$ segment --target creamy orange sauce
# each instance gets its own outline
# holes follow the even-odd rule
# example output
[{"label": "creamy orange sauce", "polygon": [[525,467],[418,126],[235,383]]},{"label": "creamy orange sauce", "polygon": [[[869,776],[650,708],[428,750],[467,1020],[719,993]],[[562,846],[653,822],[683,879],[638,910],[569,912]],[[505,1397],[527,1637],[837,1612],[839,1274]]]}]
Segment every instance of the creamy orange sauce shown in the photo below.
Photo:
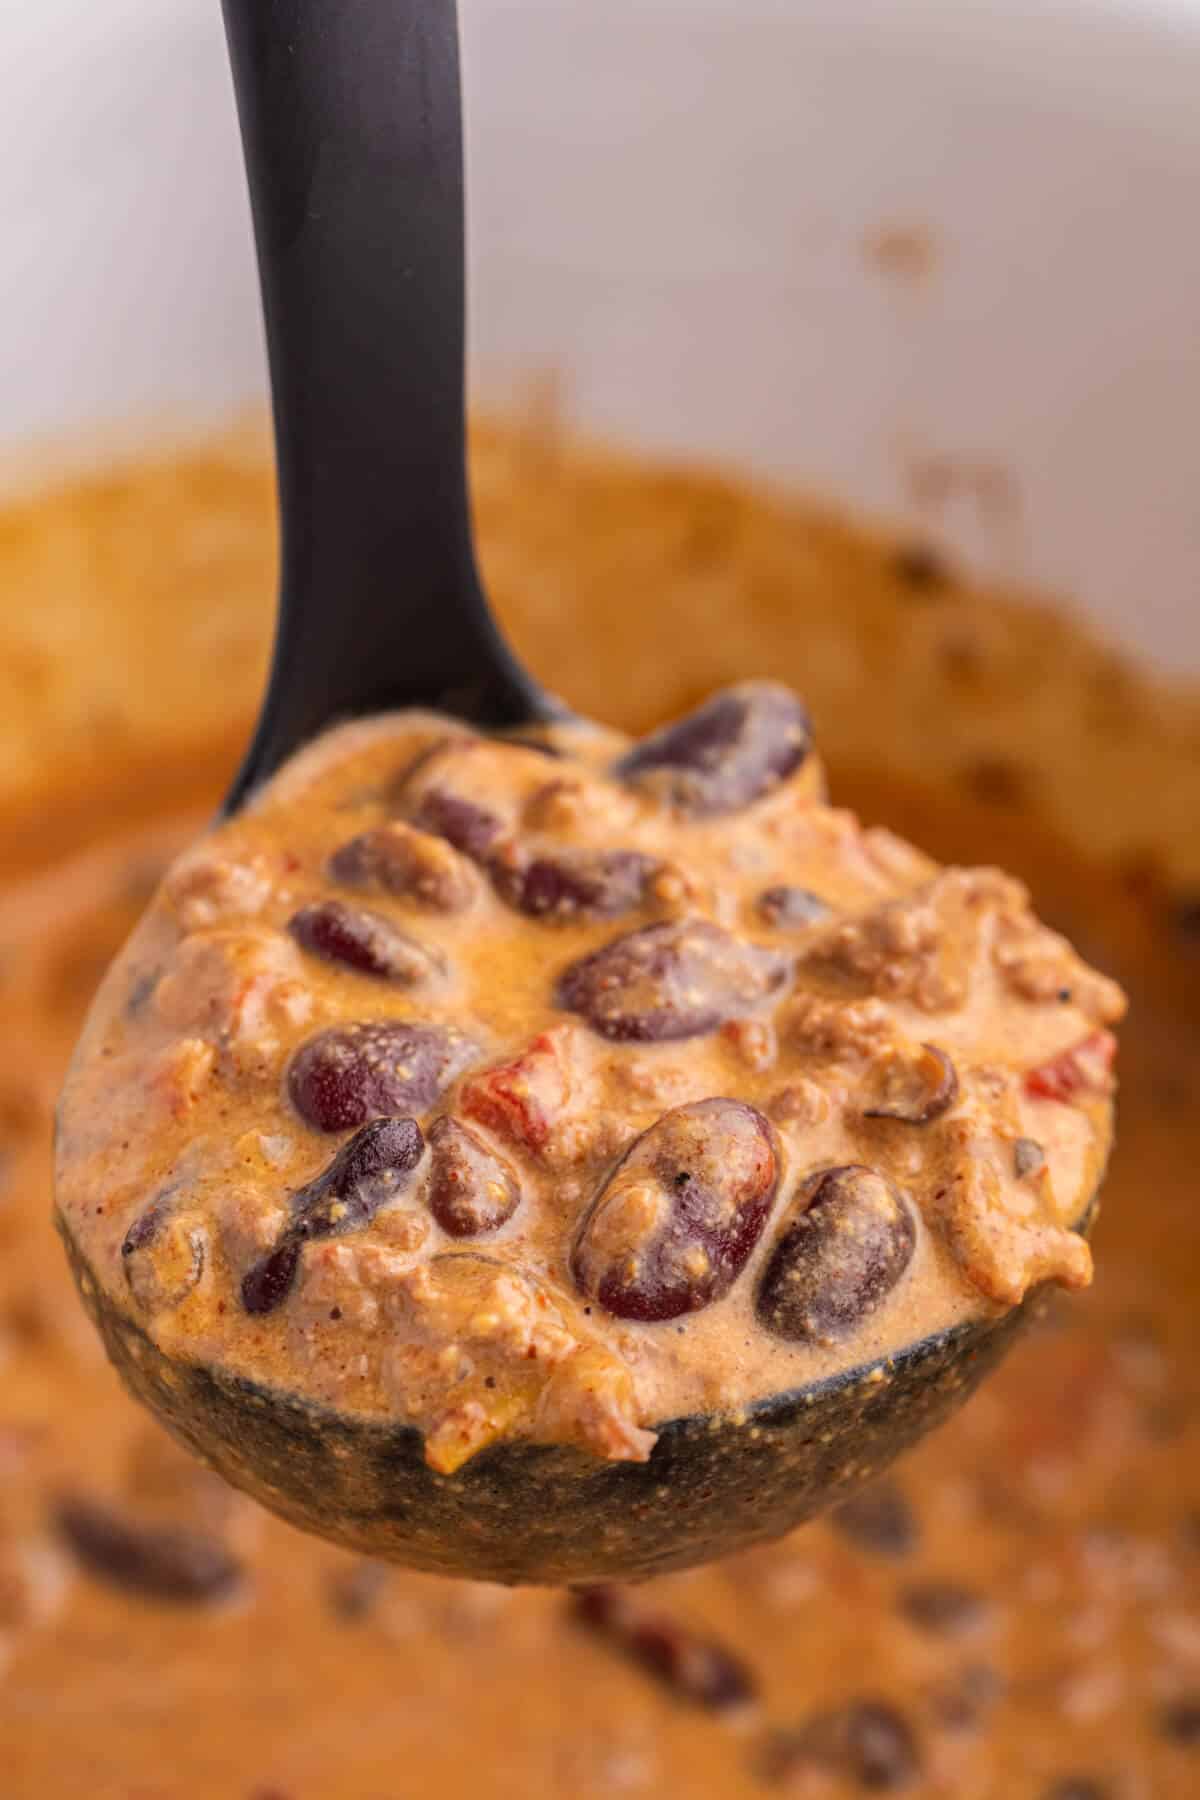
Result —
[{"label": "creamy orange sauce", "polygon": [[[553,727],[543,749],[486,740],[432,715],[403,715],[334,730],[175,866],[102,989],[59,1108],[58,1206],[95,1279],[167,1351],[351,1413],[396,1417],[424,1431],[426,1460],[446,1474],[504,1435],[573,1442],[603,1458],[646,1461],[662,1423],[692,1413],[730,1413],[1018,1301],[1041,1280],[1086,1285],[1091,1257],[1072,1227],[1085,1215],[1109,1149],[1112,1036],[1124,997],[1033,918],[1021,885],[990,869],[942,871],[914,848],[827,805],[802,710],[787,691],[763,684],[731,690],[697,718],[738,721],[737,740],[696,757],[686,723],[660,752],[587,727]],[[483,1209],[480,1221],[446,1214],[447,1181]]]},{"label": "creamy orange sauce", "polygon": [[[488,554],[509,615],[561,691],[638,729],[731,676],[794,664],[820,719],[835,794],[868,821],[886,820],[946,863],[1006,865],[1030,883],[1040,909],[1128,988],[1133,1008],[1122,1030],[1121,1123],[1095,1239],[1098,1280],[1014,1355],[955,1421],[905,1460],[868,1514],[814,1523],[772,1548],[652,1584],[637,1595],[692,1649],[713,1644],[744,1673],[699,1689],[743,1698],[716,1711],[653,1677],[563,1596],[452,1583],[365,1565],[264,1515],[189,1462],[122,1392],[80,1307],[49,1221],[51,1108],[91,994],[176,852],[195,839],[234,758],[261,658],[227,698],[219,655],[202,692],[240,720],[198,755],[164,742],[104,758],[93,735],[39,769],[66,773],[5,852],[46,869],[0,895],[0,1697],[0,1792],[17,1800],[377,1800],[680,1795],[745,1800],[797,1794],[848,1800],[883,1786],[929,1800],[1190,1800],[1200,1780],[1200,1339],[1196,1311],[1200,1253],[1200,972],[1192,907],[1155,872],[1195,870],[1195,706],[1157,703],[1058,620],[1006,611],[945,581],[915,609],[878,541],[803,507],[773,508],[730,484],[554,459],[492,434],[481,495]],[[143,624],[219,601],[235,626],[269,623],[269,480],[215,455],[124,473],[5,516],[0,565],[27,598],[22,627],[89,601],[112,627],[99,650],[44,661],[92,735],[100,716],[89,668],[143,643]],[[198,1533],[216,1598],[152,1599],[86,1529],[79,1505],[107,1507],[128,1528]],[[994,754],[990,786],[960,779],[984,745]],[[175,797],[201,811],[130,832]],[[677,623],[703,603],[705,627],[685,638]],[[1119,871],[1103,858],[1158,844]],[[83,840],[109,844],[92,859],[66,853]],[[180,700],[197,687],[190,650]]]},{"label": "creamy orange sauce", "polygon": [[[720,1644],[753,1673],[753,1700],[725,1715],[681,1701],[572,1616],[567,1600],[375,1571],[264,1516],[189,1462],[120,1391],[77,1301],[48,1221],[50,1108],[89,987],[142,908],[147,879],[196,822],[147,835],[8,895],[2,906],[6,1206],[0,1217],[0,1303],[6,1359],[0,1413],[4,1674],[0,1682],[0,1766],[13,1796],[67,1796],[85,1779],[99,1800],[162,1794],[189,1800],[227,1793],[255,1800],[389,1800],[410,1791],[474,1796],[486,1761],[488,1794],[761,1796],[794,1791],[852,1797],[860,1782],[799,1765],[786,1780],[760,1774],[786,1758],[775,1738],[863,1695],[888,1703],[913,1731],[919,1762],[912,1793],[1042,1796],[1058,1778],[1089,1776],[1108,1794],[1183,1797],[1194,1791],[1197,1751],[1165,1728],[1197,1687],[1194,1643],[1200,1596],[1196,1527],[1200,1434],[1195,1297],[1200,1229],[1193,1201],[1200,1039],[1179,981],[1188,968],[1135,922],[1128,902],[1091,870],[1027,838],[1022,870],[1057,913],[1086,891],[1095,952],[1130,983],[1136,1003],[1126,1033],[1121,1132],[1097,1239],[1101,1281],[1021,1349],[960,1418],[906,1461],[892,1486],[913,1525],[886,1554],[837,1524],[816,1523],[775,1548],[653,1585],[644,1595],[662,1615]],[[195,1528],[227,1546],[240,1572],[238,1586],[211,1604],[147,1599],[80,1558],[56,1522],[63,1494],[104,1502],[132,1522]],[[991,830],[982,817],[882,785],[855,794],[866,811],[925,823],[941,854],[974,858]],[[915,1624],[930,1582],[964,1587],[982,1608],[959,1625]]]}]

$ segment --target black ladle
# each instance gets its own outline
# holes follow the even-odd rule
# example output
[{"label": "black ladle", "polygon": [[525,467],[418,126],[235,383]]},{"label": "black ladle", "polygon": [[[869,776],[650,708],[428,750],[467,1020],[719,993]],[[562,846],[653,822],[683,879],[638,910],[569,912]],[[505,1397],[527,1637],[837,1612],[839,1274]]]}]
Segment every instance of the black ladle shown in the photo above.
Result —
[{"label": "black ladle", "polygon": [[[480,726],[513,726],[560,714],[504,646],[487,610],[474,563],[464,471],[462,184],[455,0],[223,0],[255,216],[273,388],[283,529],[283,575],[276,660],[259,729],[227,803],[232,809],[298,747],[336,719],[407,704],[444,708]],[[206,1461],[294,1523],[374,1555],[446,1573],[545,1583],[643,1576],[711,1558],[781,1533],[869,1478],[961,1403],[1039,1305],[1037,1297],[1005,1316],[934,1333],[882,1363],[850,1365],[823,1382],[766,1398],[742,1417],[697,1415],[665,1423],[648,1464],[604,1463],[569,1448],[502,1442],[448,1478],[429,1471],[414,1429],[325,1410],[286,1392],[168,1357],[113,1303],[64,1231],[83,1295],[128,1386]]]},{"label": "black ladle", "polygon": [[232,809],[298,747],[337,719],[411,705],[445,710],[483,727],[514,726],[561,715],[501,639],[482,590],[473,545],[465,460],[463,173],[457,22],[452,0],[223,0],[254,220],[272,388],[281,520],[282,579],[274,667],[255,738],[226,804]]}]

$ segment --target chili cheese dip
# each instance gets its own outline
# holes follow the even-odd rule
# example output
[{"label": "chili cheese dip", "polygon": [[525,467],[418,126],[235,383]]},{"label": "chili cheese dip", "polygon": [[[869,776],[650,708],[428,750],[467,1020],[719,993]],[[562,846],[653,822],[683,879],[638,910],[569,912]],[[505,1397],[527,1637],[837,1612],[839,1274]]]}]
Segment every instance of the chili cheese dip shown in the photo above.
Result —
[{"label": "chili cheese dip", "polygon": [[9,1800],[395,1800],[435,1794],[441,1800],[864,1800],[1192,1800],[1200,1784],[1200,887],[1200,696],[1143,681],[1071,617],[962,583],[924,547],[740,482],[489,427],[476,433],[475,480],[489,583],[533,668],[574,704],[640,733],[722,684],[770,669],[804,686],[836,793],[868,820],[887,819],[949,863],[1003,863],[1028,882],[1041,911],[1127,987],[1133,1004],[1122,1034],[1121,1124],[1098,1225],[1099,1279],[1031,1332],[968,1405],[875,1487],[777,1543],[620,1592],[577,1595],[441,1579],[368,1561],[289,1528],[187,1456],[123,1390],[81,1306],[49,1219],[51,1112],[91,994],[177,853],[202,830],[245,742],[269,647],[274,543],[269,456],[239,442],[131,462],[0,508],[0,574],[24,603],[0,616],[0,1042],[0,1790]]},{"label": "chili cheese dip", "polygon": [[639,742],[580,723],[489,739],[434,714],[399,714],[335,729],[300,754],[246,807],[178,859],[101,990],[60,1105],[57,1195],[64,1226],[106,1292],[171,1357],[222,1369],[347,1413],[394,1418],[421,1431],[429,1466],[446,1475],[502,1437],[575,1444],[601,1459],[646,1461],[664,1422],[695,1413],[730,1413],[1019,1302],[1038,1283],[1086,1286],[1092,1258],[1080,1232],[1109,1151],[1118,989],[1033,916],[1024,886],[991,867],[941,867],[900,839],[827,804],[806,708],[785,686],[749,680]]}]

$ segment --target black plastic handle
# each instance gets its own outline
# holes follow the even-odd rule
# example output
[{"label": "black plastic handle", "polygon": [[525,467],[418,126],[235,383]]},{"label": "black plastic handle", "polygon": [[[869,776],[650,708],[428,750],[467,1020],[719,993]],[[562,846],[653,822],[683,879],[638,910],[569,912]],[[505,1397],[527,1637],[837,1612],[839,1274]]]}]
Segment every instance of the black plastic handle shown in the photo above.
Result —
[{"label": "black plastic handle", "polygon": [[474,557],[465,462],[462,129],[455,0],[222,0],[256,234],[273,399],[281,520],[282,578],[274,665],[256,736],[226,804],[232,809],[294,750],[335,719],[409,704],[439,707],[483,725],[514,725],[561,712],[514,660],[488,612]]}]

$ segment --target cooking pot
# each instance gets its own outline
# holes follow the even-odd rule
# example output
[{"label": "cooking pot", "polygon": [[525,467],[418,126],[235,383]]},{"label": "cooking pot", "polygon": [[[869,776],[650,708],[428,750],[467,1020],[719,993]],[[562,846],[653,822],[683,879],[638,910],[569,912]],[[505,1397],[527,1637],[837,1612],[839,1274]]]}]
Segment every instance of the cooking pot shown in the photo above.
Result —
[{"label": "cooking pot", "polygon": [[[462,0],[468,112],[474,393],[483,401],[512,401],[549,376],[572,424],[619,439],[748,465],[922,526],[992,576],[1032,583],[1087,607],[1108,631],[1168,667],[1200,666],[1195,597],[1200,581],[1200,231],[1200,3],[1188,0],[677,0]],[[44,0],[0,13],[0,294],[0,444],[10,476],[29,472],[33,442],[92,452],[115,438],[201,429],[264,398],[264,369],[248,216],[220,18],[216,0]]]}]

